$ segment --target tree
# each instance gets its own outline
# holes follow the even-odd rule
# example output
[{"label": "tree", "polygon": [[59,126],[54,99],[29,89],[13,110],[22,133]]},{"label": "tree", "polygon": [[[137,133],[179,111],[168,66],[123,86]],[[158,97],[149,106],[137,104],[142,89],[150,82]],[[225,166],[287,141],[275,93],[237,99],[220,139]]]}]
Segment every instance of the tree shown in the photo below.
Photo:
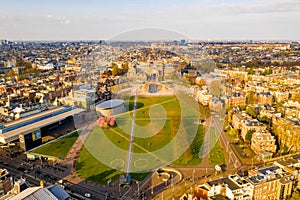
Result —
[{"label": "tree", "polygon": [[273,73],[272,69],[265,69],[264,72],[264,76],[271,75]]},{"label": "tree", "polygon": [[212,95],[219,98],[221,96],[222,90],[221,85],[219,81],[215,80],[216,81],[212,81],[210,84],[210,91]]},{"label": "tree", "polygon": [[112,74],[113,76],[117,76],[119,71],[118,66],[117,64],[113,63],[112,62],[112,66],[113,70],[112,68]]},{"label": "tree", "polygon": [[246,106],[242,105],[241,106],[240,104],[239,109],[242,111],[246,110]]},{"label": "tree", "polygon": [[11,70],[7,73],[7,77],[11,77],[15,75],[13,70]]},{"label": "tree", "polygon": [[200,117],[201,119],[205,119],[211,116],[210,115],[211,112],[208,106],[206,106],[201,103],[197,104],[199,105]]},{"label": "tree", "polygon": [[245,140],[250,141],[251,141],[252,136],[254,132],[253,130],[248,130],[246,136],[245,135]]},{"label": "tree", "polygon": [[255,69],[254,71],[253,67],[252,67],[248,69],[248,74],[250,75],[254,75],[255,73]]},{"label": "tree", "polygon": [[248,106],[246,110],[246,113],[253,117],[254,118],[258,117],[257,116],[256,112],[255,111],[252,107]]},{"label": "tree", "polygon": [[248,102],[247,100],[248,104],[256,104],[256,96],[255,92],[251,90],[251,91],[248,92],[248,97],[247,95],[248,99],[247,97]]},{"label": "tree", "polygon": [[260,117],[259,116],[259,121],[263,123],[269,123],[269,118],[265,115]]},{"label": "tree", "polygon": [[289,199],[292,200],[299,200],[300,198],[300,194],[298,189],[297,191],[296,191],[293,193],[291,198]]},{"label": "tree", "polygon": [[297,93],[296,93],[292,96],[292,100],[296,101],[300,101],[300,92],[299,92]]},{"label": "tree", "polygon": [[122,63],[123,72],[127,72],[129,68],[129,66],[128,62],[124,62],[126,63]]},{"label": "tree", "polygon": [[35,96],[32,101],[34,102],[32,103],[37,103],[39,100],[40,99],[36,96]]},{"label": "tree", "polygon": [[238,135],[238,131],[236,129],[232,128],[229,132],[228,134],[235,137]]},{"label": "tree", "polygon": [[273,124],[272,130],[274,134],[278,139],[278,141],[280,148],[279,152],[287,153],[288,152],[292,150],[297,150],[300,145],[300,136],[298,133],[300,132],[300,128],[298,126],[294,126],[290,121],[285,120],[281,120]]}]

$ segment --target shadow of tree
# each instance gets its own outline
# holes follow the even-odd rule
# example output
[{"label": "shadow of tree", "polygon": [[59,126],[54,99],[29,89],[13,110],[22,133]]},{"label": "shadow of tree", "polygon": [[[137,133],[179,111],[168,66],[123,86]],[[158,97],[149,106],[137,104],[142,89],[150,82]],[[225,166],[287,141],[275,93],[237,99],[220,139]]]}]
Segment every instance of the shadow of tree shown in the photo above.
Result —
[{"label": "shadow of tree", "polygon": [[[128,105],[128,109],[129,111],[133,110],[134,104],[134,102],[129,102]],[[142,108],[144,105],[144,103],[138,102],[136,102],[136,109]]]},{"label": "shadow of tree", "polygon": [[115,169],[110,169],[112,170],[108,170],[98,174],[93,175],[87,178],[90,181],[98,183],[105,184],[107,183],[107,180],[111,178],[114,181],[118,179],[120,174],[116,174],[112,176],[113,172],[114,173],[118,171]]}]

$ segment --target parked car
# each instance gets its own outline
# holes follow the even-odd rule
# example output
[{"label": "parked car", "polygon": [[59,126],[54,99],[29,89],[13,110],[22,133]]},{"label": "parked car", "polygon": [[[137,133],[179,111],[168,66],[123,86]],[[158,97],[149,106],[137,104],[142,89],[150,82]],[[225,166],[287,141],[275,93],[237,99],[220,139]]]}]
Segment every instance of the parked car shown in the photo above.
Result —
[{"label": "parked car", "polygon": [[84,196],[88,198],[91,198],[91,194],[89,193],[85,193]]}]

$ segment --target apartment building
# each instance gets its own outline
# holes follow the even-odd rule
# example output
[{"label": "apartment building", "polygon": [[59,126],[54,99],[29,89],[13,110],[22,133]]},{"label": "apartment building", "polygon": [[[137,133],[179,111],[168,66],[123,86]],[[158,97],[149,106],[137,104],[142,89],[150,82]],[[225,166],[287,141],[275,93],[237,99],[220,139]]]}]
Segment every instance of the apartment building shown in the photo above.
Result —
[{"label": "apartment building", "polygon": [[263,152],[268,152],[275,153],[277,148],[276,143],[275,145],[276,140],[274,136],[272,136],[270,132],[266,130],[262,130],[264,131],[257,131],[254,133],[253,134],[251,140],[251,149],[257,154],[259,154]]},{"label": "apartment building", "polygon": [[224,98],[226,106],[226,108],[242,106],[245,106],[246,104],[246,96],[244,94],[235,92],[230,96],[227,96]]},{"label": "apartment building", "polygon": [[241,135],[244,140],[245,140],[247,132],[250,130],[255,131],[253,132],[258,131],[266,130],[267,128],[264,124],[260,122],[256,119],[248,119],[243,121],[242,120],[241,131]]},{"label": "apartment building", "polygon": [[258,93],[257,96],[257,103],[260,104],[267,104],[271,105],[273,101],[273,96],[269,93],[271,92],[260,92],[262,93]]},{"label": "apartment building", "polygon": [[207,182],[202,185],[200,185],[195,188],[195,193],[198,199],[212,199],[217,196],[220,195],[227,198],[227,199],[234,200],[250,200],[252,199],[253,187],[248,180],[236,174],[226,177],[210,181]]},{"label": "apartment building", "polygon": [[256,200],[283,199],[287,199],[291,196],[293,188],[296,185],[294,184],[297,180],[297,174],[293,171],[288,171],[281,167],[274,165],[270,165],[272,166],[256,169],[258,170],[250,170],[248,179],[254,187],[253,192],[253,199]]}]

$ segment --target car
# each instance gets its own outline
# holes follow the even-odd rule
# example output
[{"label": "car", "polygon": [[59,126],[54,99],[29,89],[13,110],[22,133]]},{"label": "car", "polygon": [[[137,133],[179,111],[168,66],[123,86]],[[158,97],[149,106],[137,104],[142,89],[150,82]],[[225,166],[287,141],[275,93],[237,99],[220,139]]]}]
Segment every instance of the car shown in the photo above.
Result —
[{"label": "car", "polygon": [[221,164],[223,165],[220,165],[222,171],[226,171],[227,167],[225,164]]},{"label": "car", "polygon": [[145,197],[145,193],[141,193],[139,197],[139,199],[143,199]]},{"label": "car", "polygon": [[89,193],[85,193],[84,196],[88,198],[91,198],[91,194]]},{"label": "car", "polygon": [[25,170],[25,168],[23,167],[17,167],[17,170],[20,171],[24,172]]}]

